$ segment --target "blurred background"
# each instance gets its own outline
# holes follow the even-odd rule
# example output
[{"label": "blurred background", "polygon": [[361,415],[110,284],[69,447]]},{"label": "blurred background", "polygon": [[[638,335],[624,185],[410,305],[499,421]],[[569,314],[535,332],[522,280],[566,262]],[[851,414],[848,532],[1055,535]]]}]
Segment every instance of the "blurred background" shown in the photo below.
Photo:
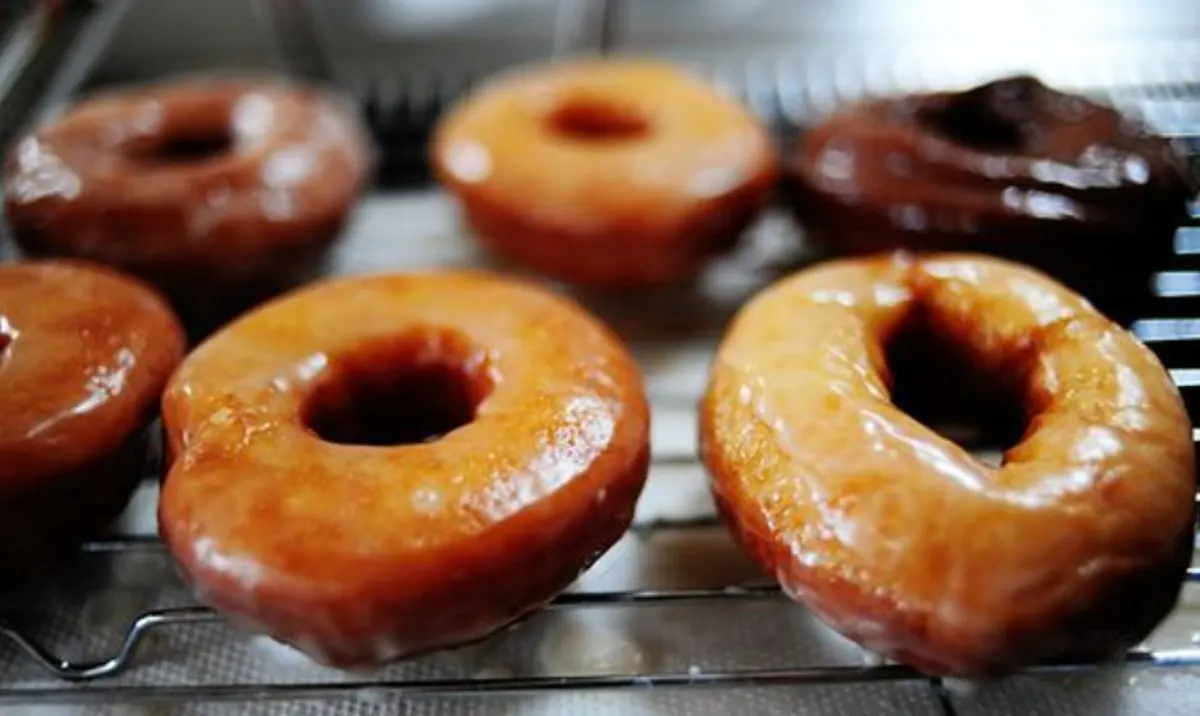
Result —
[{"label": "blurred background", "polygon": [[[606,53],[651,54],[689,65],[743,99],[785,139],[795,127],[843,102],[868,93],[880,94],[965,85],[1013,72],[1030,72],[1064,89],[1090,91],[1144,114],[1167,134],[1188,135],[1198,122],[1196,105],[1183,96],[1200,79],[1200,5],[1193,0],[1013,0],[991,3],[944,0],[510,0],[187,0],[54,2],[62,17],[50,38],[20,20],[29,0],[10,4],[10,40],[0,58],[0,89],[10,100],[0,107],[0,139],[9,113],[35,104],[45,112],[94,86],[225,68],[277,70],[340,86],[354,95],[382,139],[392,146],[418,144],[440,110],[482,76],[508,66],[558,55]],[[383,180],[425,179],[418,160],[422,153],[398,148],[384,161]],[[25,74],[20,88],[16,69],[29,65],[42,71]]]},{"label": "blurred background", "polygon": [[[609,0],[349,0],[340,2],[209,0],[162,0],[136,3],[100,67],[101,73],[125,75],[185,68],[217,58],[235,65],[271,63],[270,30],[262,15],[290,4],[306,6],[330,54],[334,72],[347,73],[438,69],[453,72],[483,71],[501,64],[542,57],[555,48],[554,31],[564,32],[561,49],[590,50],[604,46],[620,52],[651,52],[700,59],[718,53],[726,58],[790,58],[831,63],[872,62],[872,71],[903,74],[908,68],[891,63],[897,52],[932,61],[949,77],[973,71],[1039,70],[1070,79],[1071,73],[1110,72],[1093,80],[1131,81],[1140,66],[1118,66],[1121,60],[1144,60],[1153,55],[1173,57],[1155,71],[1170,74],[1198,61],[1195,44],[1200,43],[1200,7],[1193,0],[1008,0],[992,3],[933,0]],[[1105,67],[1073,66],[1113,63]]]}]

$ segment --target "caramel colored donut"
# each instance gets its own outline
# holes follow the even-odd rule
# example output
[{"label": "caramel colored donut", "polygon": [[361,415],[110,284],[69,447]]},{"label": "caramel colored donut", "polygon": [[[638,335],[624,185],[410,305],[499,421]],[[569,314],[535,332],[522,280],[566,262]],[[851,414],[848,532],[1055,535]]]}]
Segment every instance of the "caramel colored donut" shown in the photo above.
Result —
[{"label": "caramel colored donut", "polygon": [[338,233],[370,169],[368,146],[354,118],[343,107],[313,89],[266,81],[189,80],[103,94],[87,100],[18,141],[8,155],[4,170],[6,213],[16,240],[28,254],[84,257],[113,265],[159,285],[188,314],[223,316],[309,275]]},{"label": "caramel colored donut", "polygon": [[325,663],[362,666],[482,638],[546,603],[621,536],[629,524],[648,468],[648,410],[635,363],[613,335],[576,305],[534,287],[476,272],[359,277],[318,284],[268,304],[222,329],[187,358],[164,395],[164,420],[173,459],[162,493],[159,517],[163,537],[198,596],[237,622],[286,642]]},{"label": "caramel colored donut", "polygon": [[0,557],[6,577],[18,575],[93,535],[112,521],[123,508],[146,467],[148,443],[145,429],[155,414],[162,390],[183,352],[182,330],[163,300],[149,288],[103,268],[64,262],[36,262],[0,266]]},{"label": "caramel colored donut", "polygon": [[[934,675],[990,676],[1043,660],[1109,657],[1140,642],[1175,605],[1192,551],[1195,480],[1191,429],[1180,395],[1151,351],[1084,301],[1035,270],[980,256],[948,254],[919,259],[873,258],[828,263],[787,278],[751,301],[736,319],[719,349],[701,411],[702,450],[721,512],[744,548],[791,595],[840,632],[868,648]],[[883,348],[906,323],[920,319],[982,370],[1023,397],[1027,430],[999,468],[987,466],[895,407]]]},{"label": "caramel colored donut", "polygon": [[979,251],[1035,264],[1088,294],[1138,283],[1130,274],[1147,274],[1171,249],[1170,237],[1187,214],[1187,201],[1197,190],[1183,156],[1165,139],[1152,135],[1143,125],[1109,107],[1051,89],[1030,77],[1013,77],[957,93],[940,93],[866,102],[834,114],[802,137],[791,175],[801,217],[827,246],[839,252],[860,253],[896,248]]},{"label": "caramel colored donut", "polygon": [[729,250],[766,202],[777,172],[768,133],[741,107],[698,80],[660,63],[636,60],[592,60],[537,68],[491,81],[461,103],[437,126],[432,159],[438,179],[458,196],[478,237],[497,253],[552,276],[578,284],[606,287],[627,287],[674,283],[693,278],[712,257]]}]

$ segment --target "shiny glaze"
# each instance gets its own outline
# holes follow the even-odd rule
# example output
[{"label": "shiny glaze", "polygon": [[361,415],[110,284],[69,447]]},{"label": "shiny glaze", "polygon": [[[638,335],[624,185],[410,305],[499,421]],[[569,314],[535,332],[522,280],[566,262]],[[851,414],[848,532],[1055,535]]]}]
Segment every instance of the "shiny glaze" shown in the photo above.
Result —
[{"label": "shiny glaze", "polygon": [[890,248],[979,250],[1035,263],[1078,286],[1075,275],[1112,271],[1112,263],[1151,262],[1170,246],[1168,237],[1186,215],[1186,202],[1198,189],[1181,153],[1143,125],[1109,107],[1051,89],[1030,77],[1013,77],[957,93],[939,93],[865,102],[836,113],[802,136],[792,173],[801,217],[831,246],[840,251],[867,252]]},{"label": "shiny glaze", "polygon": [[[1032,269],[980,256],[946,254],[913,260],[901,256],[831,262],[800,273],[769,288],[741,311],[720,347],[702,407],[702,449],[719,505],[743,546],[792,595],[841,632],[880,654],[905,661],[932,674],[995,675],[1045,658],[1111,656],[1139,642],[1174,605],[1191,555],[1195,481],[1190,425],[1181,398],[1157,359],[1130,334],[1101,316],[1088,303]],[[1028,419],[1026,432],[999,468],[989,467],[893,406],[883,346],[919,310],[933,329],[1022,396]]]},{"label": "shiny glaze", "polygon": [[[741,106],[717,93],[715,89],[664,64],[645,60],[590,60],[533,68],[491,81],[449,113],[437,128],[432,155],[438,178],[459,197],[480,239],[501,254],[567,281],[604,286],[629,286],[668,283],[692,278],[713,255],[728,250],[766,202],[777,172],[769,135]],[[644,125],[642,131],[615,138],[579,137],[555,128],[553,118],[566,109],[602,125],[605,116]]]},{"label": "shiny glaze", "polygon": [[[350,110],[315,90],[276,82],[215,79],[179,81],[102,94],[86,100],[14,143],[4,167],[5,209],[17,240],[30,254],[78,256],[112,264],[157,284],[179,301],[201,293],[211,297],[233,289],[251,291],[286,284],[305,269],[335,237],[369,170],[369,147]],[[169,157],[175,144],[214,141],[227,144],[193,157]]]},{"label": "shiny glaze", "polygon": [[[630,521],[648,467],[648,410],[635,363],[613,335],[576,305],[532,286],[480,273],[449,272],[352,278],[322,283],[277,300],[231,324],[195,350],[176,373],[164,398],[164,419],[173,460],[159,504],[161,533],[198,596],[241,623],[295,646],[323,662],[356,667],[480,638],[542,605],[620,537]],[[397,371],[442,364],[468,375],[469,391],[479,401],[474,420],[430,443],[381,447],[325,443],[305,423],[315,397],[330,405],[349,394],[353,374],[386,369]]]},{"label": "shiny glaze", "polygon": [[147,287],[103,268],[67,262],[32,262],[0,266],[0,513],[5,514],[0,529],[4,567],[34,559],[99,529],[118,512],[144,469],[145,447],[140,434],[155,414],[161,391],[184,351],[180,326],[161,298]]}]

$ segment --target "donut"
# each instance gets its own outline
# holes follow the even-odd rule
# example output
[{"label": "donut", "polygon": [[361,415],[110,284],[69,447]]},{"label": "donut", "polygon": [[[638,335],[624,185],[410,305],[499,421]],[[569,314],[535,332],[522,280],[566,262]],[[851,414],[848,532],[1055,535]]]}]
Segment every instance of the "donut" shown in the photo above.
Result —
[{"label": "donut", "polygon": [[1030,76],[1009,77],[967,90],[871,100],[843,109],[801,136],[786,180],[799,216],[819,244],[836,253],[861,254],[893,249],[973,251],[1034,264],[1101,302],[1116,287],[1143,287],[1130,274],[1147,274],[1170,253],[1172,233],[1187,216],[1187,201],[1198,189],[1182,154],[1166,139],[1153,135],[1142,123],[1107,106],[1049,88]]},{"label": "donut", "polygon": [[162,491],[158,519],[163,539],[198,597],[243,626],[269,635],[328,665],[357,668],[482,638],[545,604],[621,536],[628,526],[648,469],[648,410],[636,364],[614,335],[575,304],[531,285],[478,271],[350,277],[320,283],[275,300],[224,327],[189,355],[168,386],[162,407],[171,463]]},{"label": "donut", "polygon": [[[834,261],[805,270],[766,289],[741,310],[719,347],[701,409],[701,450],[720,512],[745,551],[793,597],[839,632],[868,649],[936,676],[989,677],[1044,660],[1107,658],[1140,642],[1174,606],[1192,554],[1196,480],[1190,424],[1179,393],[1151,351],[1077,295],[1038,271],[999,259],[967,254],[936,254],[923,257],[869,257]],[[896,407],[884,351],[890,341],[919,321],[986,375],[1021,397],[1027,428],[998,468],[984,464]]]},{"label": "donut", "polygon": [[356,121],[343,106],[315,89],[268,80],[190,79],[109,92],[87,99],[16,141],[4,164],[5,210],[14,239],[28,255],[78,257],[109,264],[154,283],[176,303],[189,322],[216,321],[311,275],[336,237],[369,173],[369,147]]},{"label": "donut", "polygon": [[149,445],[147,426],[155,416],[161,393],[184,348],[181,327],[163,299],[154,290],[105,268],[70,262],[48,261],[0,265],[0,580],[21,577],[101,530],[119,514],[146,469]]},{"label": "donut", "polygon": [[580,60],[529,69],[486,82],[439,121],[432,145],[432,163],[437,177],[459,200],[476,236],[496,254],[569,283],[602,288],[641,287],[680,283],[692,278],[715,256],[728,251],[766,203],[776,178],[776,163],[769,135],[742,107],[706,84],[664,64],[647,60]]}]

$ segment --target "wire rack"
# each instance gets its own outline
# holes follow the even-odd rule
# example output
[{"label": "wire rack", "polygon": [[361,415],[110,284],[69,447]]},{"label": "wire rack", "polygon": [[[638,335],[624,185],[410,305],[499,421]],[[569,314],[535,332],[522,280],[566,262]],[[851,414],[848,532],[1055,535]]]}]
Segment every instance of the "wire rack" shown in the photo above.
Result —
[{"label": "wire rack", "polygon": [[[86,654],[61,654],[15,616],[0,619],[0,637],[15,649],[0,654],[36,665],[51,681],[17,687],[0,682],[0,703],[96,703],[112,701],[264,700],[342,697],[365,693],[396,692],[411,696],[748,687],[912,681],[926,683],[942,713],[954,714],[953,700],[941,680],[925,678],[906,666],[891,663],[799,664],[776,667],[530,676],[472,676],[464,678],[352,677],[337,681],[303,680],[270,683],[130,684],[118,679],[140,665],[147,643],[158,633],[198,628],[220,622],[221,618],[206,607],[183,604],[141,611],[124,623],[123,635],[113,650]],[[334,77],[301,3],[265,3],[276,28],[280,60],[306,77],[337,81],[356,95],[365,118],[385,150],[378,178],[381,188],[429,183],[423,148],[434,118],[478,79],[469,73],[376,77]],[[1139,319],[1131,327],[1168,365],[1194,417],[1200,406],[1200,332],[1200,213],[1176,236],[1174,257],[1152,278]],[[833,96],[847,98],[863,90],[840,74],[837,89],[820,85],[822,74],[795,70],[783,59],[775,61],[697,63],[697,67],[742,99],[783,138],[789,138]],[[679,608],[700,605],[725,606],[785,600],[776,585],[741,584],[712,588],[594,590],[564,593],[545,608],[550,614],[605,609]],[[1200,85],[1152,84],[1094,88],[1119,105],[1146,114],[1190,151],[1193,163],[1200,167]],[[112,1],[97,9],[79,41],[63,52],[56,70],[37,85],[42,90],[29,111],[69,98],[79,87],[126,3]],[[564,3],[564,16],[556,26],[567,40],[555,40],[555,51],[603,49],[611,41],[608,12],[592,3]],[[1128,654],[1124,663],[1132,668],[1173,669],[1200,667],[1200,648],[1141,649]],[[158,554],[165,550],[153,536],[111,536],[84,544],[82,551],[88,556]],[[633,527],[634,539],[648,539],[660,533],[710,530],[718,525],[713,516],[645,521]],[[651,473],[696,463],[694,451],[656,447]],[[1054,662],[1033,668],[1033,672],[1086,672],[1094,666]],[[652,402],[676,410],[695,396],[656,395]],[[583,32],[581,22],[595,23],[600,18],[601,32]],[[1188,582],[1200,583],[1200,566],[1188,571]]]}]

